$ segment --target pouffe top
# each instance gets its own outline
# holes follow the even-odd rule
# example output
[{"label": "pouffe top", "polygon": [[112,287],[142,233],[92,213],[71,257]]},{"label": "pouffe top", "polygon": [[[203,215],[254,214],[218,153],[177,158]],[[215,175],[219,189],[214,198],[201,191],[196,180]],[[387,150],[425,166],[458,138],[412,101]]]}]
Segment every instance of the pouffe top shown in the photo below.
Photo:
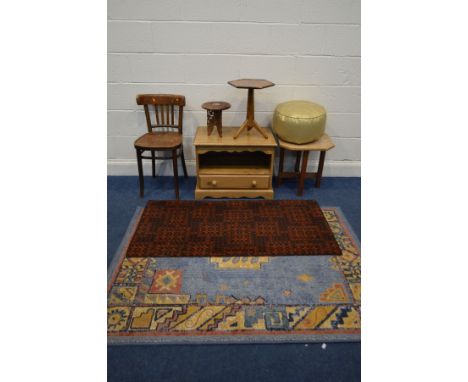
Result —
[{"label": "pouffe top", "polygon": [[298,100],[293,101],[289,101],[279,104],[276,108],[275,112],[289,118],[304,119],[312,119],[322,117],[326,112],[325,108],[318,104],[308,101]]}]

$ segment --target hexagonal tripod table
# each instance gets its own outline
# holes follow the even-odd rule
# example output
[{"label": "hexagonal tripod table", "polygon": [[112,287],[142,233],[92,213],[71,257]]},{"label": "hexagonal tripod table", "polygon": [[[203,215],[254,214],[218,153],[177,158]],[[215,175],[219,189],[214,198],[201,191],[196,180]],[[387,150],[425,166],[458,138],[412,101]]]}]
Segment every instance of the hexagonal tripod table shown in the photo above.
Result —
[{"label": "hexagonal tripod table", "polygon": [[247,118],[241,125],[234,137],[235,140],[246,128],[249,130],[255,128],[265,139],[269,139],[267,135],[257,123],[254,118],[254,89],[261,89],[269,87],[276,85],[269,81],[261,79],[240,79],[236,80],[228,81],[229,84],[234,87],[244,89],[248,89],[247,112]]}]

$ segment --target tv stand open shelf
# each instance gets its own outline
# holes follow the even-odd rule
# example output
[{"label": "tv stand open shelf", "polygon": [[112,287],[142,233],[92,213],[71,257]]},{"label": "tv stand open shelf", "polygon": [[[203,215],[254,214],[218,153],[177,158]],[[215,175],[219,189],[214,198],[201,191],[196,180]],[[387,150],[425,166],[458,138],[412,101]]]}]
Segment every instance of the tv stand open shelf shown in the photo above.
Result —
[{"label": "tv stand open shelf", "polygon": [[195,192],[195,199],[201,199],[207,197],[226,197],[230,198],[247,197],[262,197],[266,199],[273,199],[272,179],[273,173],[276,142],[271,132],[265,129],[267,134],[267,140],[253,129],[235,139],[233,139],[238,127],[223,127],[223,137],[214,134],[207,136],[207,127],[203,126],[197,129],[194,141],[196,154],[197,176],[197,186]]}]

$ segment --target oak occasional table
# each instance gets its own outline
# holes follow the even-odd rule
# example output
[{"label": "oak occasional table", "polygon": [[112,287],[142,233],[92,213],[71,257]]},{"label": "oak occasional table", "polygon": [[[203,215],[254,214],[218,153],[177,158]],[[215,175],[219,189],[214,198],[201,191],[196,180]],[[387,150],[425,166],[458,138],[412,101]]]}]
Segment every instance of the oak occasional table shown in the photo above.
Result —
[{"label": "oak occasional table", "polygon": [[197,130],[194,140],[196,159],[197,183],[195,194],[197,200],[207,197],[222,198],[220,197],[235,198],[245,197],[249,198],[260,197],[267,199],[273,199],[272,178],[273,174],[275,149],[277,145],[273,135],[269,129],[263,129],[267,137],[266,140],[255,128],[234,139],[238,127],[223,127],[223,136],[213,135],[208,135],[206,126],[200,126]]},{"label": "oak occasional table", "polygon": [[247,112],[246,120],[242,123],[240,127],[234,135],[234,139],[237,139],[242,132],[247,128],[249,131],[253,128],[257,130],[265,139],[268,139],[266,132],[261,128],[255,120],[254,115],[254,89],[262,89],[274,86],[275,84],[267,80],[261,79],[240,79],[238,80],[227,81],[231,86],[242,89],[248,89]]},{"label": "oak occasional table", "polygon": [[[301,144],[295,144],[284,141],[278,138],[280,148],[279,169],[277,179],[278,185],[281,185],[283,179],[288,178],[298,178],[299,182],[298,183],[297,195],[302,196],[304,188],[304,182],[306,178],[315,178],[315,187],[319,188],[320,186],[325,159],[326,152],[336,146],[327,134],[323,134],[317,141],[311,143]],[[295,170],[294,172],[283,172],[284,158],[284,154],[285,150],[295,151],[296,155]],[[317,172],[307,172],[308,155],[310,151],[319,151],[320,153],[318,168]]]}]

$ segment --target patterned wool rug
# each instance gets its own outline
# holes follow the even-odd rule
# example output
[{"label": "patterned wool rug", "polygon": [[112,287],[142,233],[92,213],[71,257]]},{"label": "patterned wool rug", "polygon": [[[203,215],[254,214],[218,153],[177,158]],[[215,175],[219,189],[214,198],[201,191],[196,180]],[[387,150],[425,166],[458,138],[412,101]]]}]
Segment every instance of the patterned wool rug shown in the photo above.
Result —
[{"label": "patterned wool rug", "polygon": [[129,242],[144,211],[137,210],[120,247],[109,269],[108,282],[108,344],[180,344],[236,343],[360,341],[360,254],[359,245],[340,210],[336,208],[323,208],[323,213],[343,254],[336,256],[222,257],[125,257]]},{"label": "patterned wool rug", "polygon": [[227,257],[243,256],[247,253],[251,256],[341,255],[340,249],[318,203],[312,200],[239,200],[217,201],[172,201],[149,201],[142,214],[128,247],[126,257],[204,257],[208,256]]}]

